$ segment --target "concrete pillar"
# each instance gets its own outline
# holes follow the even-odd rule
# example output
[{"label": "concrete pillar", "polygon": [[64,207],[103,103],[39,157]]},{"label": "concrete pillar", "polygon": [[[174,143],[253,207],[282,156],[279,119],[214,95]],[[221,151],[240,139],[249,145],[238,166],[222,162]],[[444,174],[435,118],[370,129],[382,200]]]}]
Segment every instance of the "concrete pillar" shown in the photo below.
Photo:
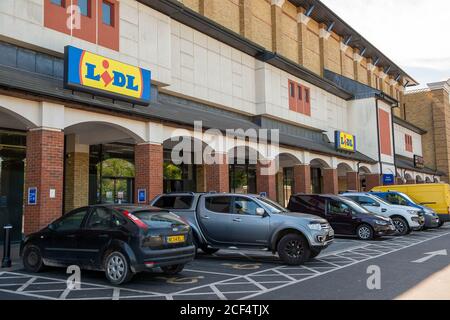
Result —
[{"label": "concrete pillar", "polygon": [[[60,130],[52,130],[38,129],[27,132],[27,144],[25,173],[24,222],[24,233],[29,234],[39,230],[62,215],[63,199],[63,176],[64,172],[63,168],[64,164],[64,133]],[[37,188],[36,204],[28,204],[28,192],[29,188]]]},{"label": "concrete pillar", "polygon": [[220,163],[210,164],[205,164],[206,186],[206,191],[209,192],[213,191],[222,193],[230,191],[229,182],[229,176],[228,155],[226,154],[218,155],[218,159],[220,157],[221,159]]},{"label": "concrete pillar", "polygon": [[251,1],[249,0],[241,0],[239,1],[240,7],[239,6],[240,12],[240,16],[239,14],[240,22],[240,32],[241,36],[248,38],[252,38],[252,34],[253,16],[251,9]]},{"label": "concrete pillar", "polygon": [[360,187],[360,181],[358,172],[349,171],[346,175],[347,185],[347,189],[350,190],[355,191],[359,191]]},{"label": "concrete pillar", "polygon": [[325,168],[327,169],[322,169],[323,175],[323,193],[328,194],[338,194],[339,190],[338,189],[338,173],[337,169]]},{"label": "concrete pillar", "polygon": [[277,200],[276,185],[276,174],[269,169],[274,163],[273,161],[269,161],[267,164],[265,163],[258,162],[256,171],[257,171],[256,181],[257,187],[257,193],[265,192],[268,198],[275,201]]},{"label": "concrete pillar", "polygon": [[311,185],[311,169],[309,165],[298,165],[294,167],[294,187],[293,194],[300,193],[304,193],[309,194],[312,192]]},{"label": "concrete pillar", "polygon": [[74,209],[88,205],[89,199],[89,145],[79,144],[77,136],[73,134],[66,137],[66,150],[65,169],[64,200],[64,210],[66,213]]},{"label": "concrete pillar", "polygon": [[285,1],[286,0],[271,0],[271,11],[272,33],[272,52],[280,52],[282,47],[282,13],[283,15],[282,7]]},{"label": "concrete pillar", "polygon": [[135,146],[135,202],[138,203],[139,190],[146,190],[146,203],[147,203],[156,196],[163,192],[163,146],[159,144],[154,144],[148,143],[146,144],[139,144]]},{"label": "concrete pillar", "polygon": [[382,184],[381,179],[381,175],[379,174],[367,174],[365,175],[366,179],[366,192],[367,192],[371,191],[374,187],[381,186]]}]

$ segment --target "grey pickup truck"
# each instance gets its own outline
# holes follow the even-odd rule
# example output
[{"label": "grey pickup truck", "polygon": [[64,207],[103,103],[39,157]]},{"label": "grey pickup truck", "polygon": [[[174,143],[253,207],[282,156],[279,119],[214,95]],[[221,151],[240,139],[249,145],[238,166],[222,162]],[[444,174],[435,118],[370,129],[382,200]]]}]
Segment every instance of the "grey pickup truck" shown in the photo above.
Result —
[{"label": "grey pickup truck", "polygon": [[212,254],[223,248],[235,247],[242,248],[267,248],[278,255],[285,264],[292,265],[298,265],[317,255],[331,244],[334,238],[334,231],[325,219],[307,214],[290,212],[276,203],[264,197],[253,195],[214,193],[174,193],[159,195],[151,201],[151,205],[168,210],[178,215],[191,225],[194,235],[195,246],[208,254]]}]

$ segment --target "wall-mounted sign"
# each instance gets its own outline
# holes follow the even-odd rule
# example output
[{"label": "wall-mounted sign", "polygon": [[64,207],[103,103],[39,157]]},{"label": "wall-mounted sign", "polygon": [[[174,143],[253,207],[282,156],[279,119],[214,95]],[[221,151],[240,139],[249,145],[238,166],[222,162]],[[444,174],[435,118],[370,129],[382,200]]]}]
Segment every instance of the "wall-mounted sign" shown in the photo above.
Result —
[{"label": "wall-mounted sign", "polygon": [[345,132],[341,131],[335,131],[335,145],[336,149],[345,151],[350,152],[356,152],[356,138],[355,136]]},{"label": "wall-mounted sign", "polygon": [[146,203],[146,189],[139,189],[138,192],[138,203]]},{"label": "wall-mounted sign", "polygon": [[122,100],[143,105],[148,105],[150,101],[151,79],[151,71],[133,66],[114,60],[71,46],[65,46],[65,66],[64,79],[65,87],[76,90],[85,91],[94,94],[102,95],[110,98]]},{"label": "wall-mounted sign", "polygon": [[28,205],[36,205],[37,203],[37,188],[35,187],[31,187],[29,188],[28,189]]},{"label": "wall-mounted sign", "polygon": [[414,155],[414,167],[416,168],[423,169],[425,165],[424,164],[424,159],[423,157],[418,155]]},{"label": "wall-mounted sign", "polygon": [[395,176],[392,174],[383,174],[383,185],[391,185],[395,184]]}]

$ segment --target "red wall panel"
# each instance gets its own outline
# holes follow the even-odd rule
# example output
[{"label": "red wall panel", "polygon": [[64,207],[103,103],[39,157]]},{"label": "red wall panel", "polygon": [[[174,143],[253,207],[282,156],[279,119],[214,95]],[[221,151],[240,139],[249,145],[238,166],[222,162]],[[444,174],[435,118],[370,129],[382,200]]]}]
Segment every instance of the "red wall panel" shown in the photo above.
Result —
[{"label": "red wall panel", "polygon": [[392,140],[391,127],[390,114],[387,112],[381,109],[379,109],[379,125],[380,143],[381,153],[385,155],[392,155]]}]

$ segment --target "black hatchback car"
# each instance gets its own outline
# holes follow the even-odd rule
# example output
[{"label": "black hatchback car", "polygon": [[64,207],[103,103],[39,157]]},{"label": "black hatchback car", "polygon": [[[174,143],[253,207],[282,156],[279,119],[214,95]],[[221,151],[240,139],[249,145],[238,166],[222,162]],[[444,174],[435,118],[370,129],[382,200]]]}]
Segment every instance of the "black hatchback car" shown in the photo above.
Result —
[{"label": "black hatchback car", "polygon": [[396,230],[390,218],[379,216],[369,211],[355,202],[340,196],[330,195],[296,194],[290,197],[288,208],[291,211],[307,213],[319,216],[327,220],[335,231],[336,234],[345,235],[355,235],[362,240],[369,240],[378,237],[395,234]]},{"label": "black hatchback car", "polygon": [[99,205],[80,208],[68,213],[40,231],[26,237],[21,245],[21,254],[24,266],[30,272],[40,272],[44,266],[59,266],[78,265],[84,269],[104,271],[108,280],[114,284],[121,284],[130,280],[135,273],[159,267],[167,274],[175,274],[181,272],[185,264],[194,259],[194,248],[191,228],[176,215],[161,209],[148,206]]}]

